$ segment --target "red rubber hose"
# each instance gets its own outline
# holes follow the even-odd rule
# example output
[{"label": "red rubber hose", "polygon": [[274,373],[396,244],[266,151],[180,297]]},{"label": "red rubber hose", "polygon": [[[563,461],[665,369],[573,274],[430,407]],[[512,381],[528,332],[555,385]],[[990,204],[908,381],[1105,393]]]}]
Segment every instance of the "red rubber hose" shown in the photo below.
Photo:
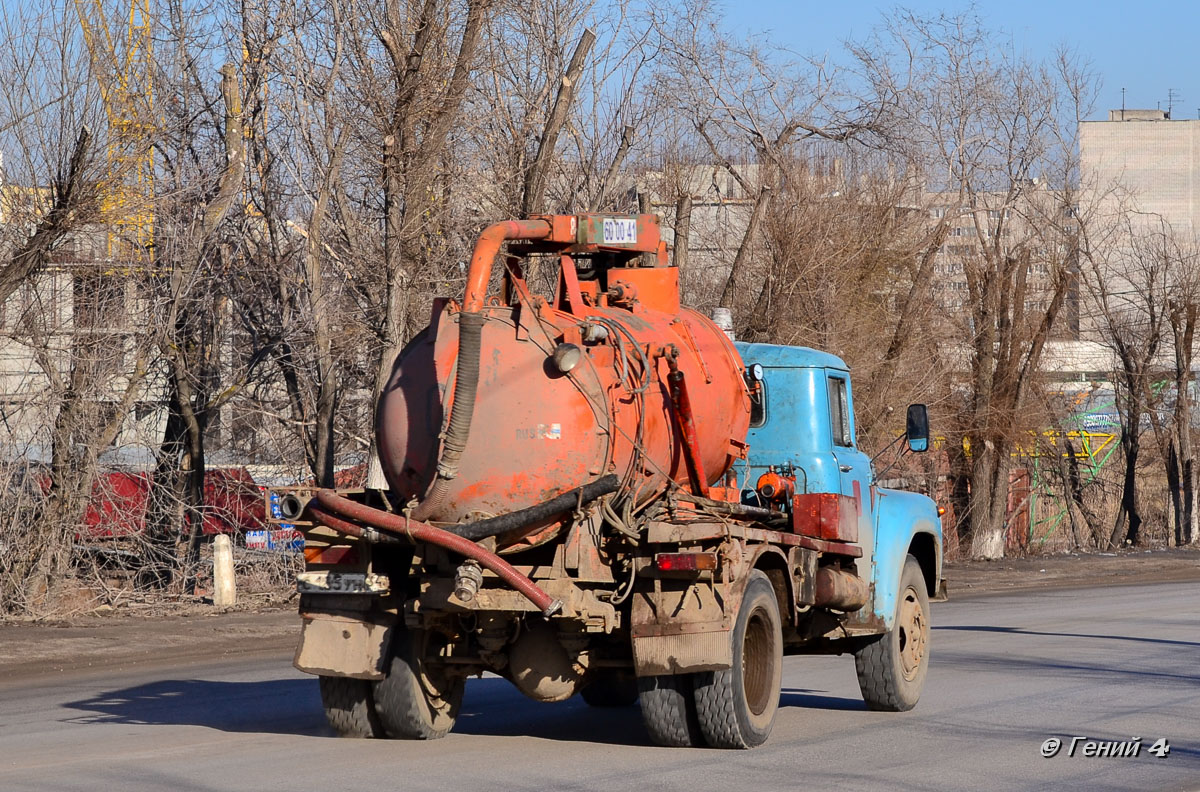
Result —
[{"label": "red rubber hose", "polygon": [[[395,536],[436,545],[473,559],[485,568],[491,571],[532,602],[547,617],[561,610],[562,602],[552,597],[498,555],[487,550],[474,542],[441,529],[358,503],[325,489],[316,491],[316,499],[323,508],[338,515],[366,524]],[[344,530],[341,526],[329,525],[337,530]]]}]

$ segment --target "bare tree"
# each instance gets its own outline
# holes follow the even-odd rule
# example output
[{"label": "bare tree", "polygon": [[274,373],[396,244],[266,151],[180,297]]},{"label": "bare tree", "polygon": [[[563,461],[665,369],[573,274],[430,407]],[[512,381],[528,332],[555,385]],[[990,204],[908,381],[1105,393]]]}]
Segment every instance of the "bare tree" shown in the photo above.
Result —
[{"label": "bare tree", "polygon": [[889,145],[898,144],[935,179],[932,188],[942,197],[942,209],[953,218],[949,243],[961,242],[954,254],[965,282],[967,298],[958,332],[968,365],[965,402],[959,419],[969,447],[966,457],[970,504],[959,527],[969,535],[972,556],[991,559],[1003,555],[1011,460],[1021,434],[1029,429],[1029,392],[1074,279],[1078,228],[1075,130],[1089,108],[1094,79],[1067,53],[1050,62],[1035,62],[1002,49],[972,15],[926,18],[902,10],[888,20],[882,37],[854,50],[879,105],[887,110],[878,127],[887,130]]},{"label": "bare tree", "polygon": [[1166,457],[1168,485],[1171,491],[1175,520],[1175,543],[1180,546],[1200,542],[1200,521],[1196,501],[1197,474],[1194,445],[1192,439],[1192,398],[1194,350],[1197,322],[1200,311],[1200,255],[1193,240],[1190,244],[1176,242],[1168,248],[1176,262],[1173,272],[1173,292],[1168,301],[1167,321],[1170,327],[1173,352],[1175,403],[1172,413],[1171,431]]},{"label": "bare tree", "polygon": [[[1125,465],[1120,509],[1108,540],[1111,546],[1141,543],[1143,518],[1139,494],[1142,486],[1139,465],[1143,424],[1149,423],[1158,442],[1171,500],[1176,544],[1188,544],[1195,539],[1195,476],[1191,434],[1191,398],[1193,350],[1198,309],[1197,252],[1161,216],[1127,212],[1123,218],[1122,233],[1102,249],[1108,255],[1092,257],[1095,279],[1094,292],[1106,342],[1112,347],[1118,366],[1116,379]],[[1169,395],[1174,397],[1168,417],[1163,418]]]},{"label": "bare tree", "polygon": [[0,65],[13,78],[0,82],[0,105],[9,121],[2,132],[8,153],[0,199],[3,231],[0,235],[0,353],[7,371],[23,370],[17,381],[5,377],[6,400],[17,394],[19,407],[4,417],[6,451],[17,458],[3,461],[23,474],[19,495],[38,495],[12,513],[5,498],[5,553],[0,565],[0,597],[4,610],[46,615],[55,612],[56,593],[79,558],[74,549],[104,455],[112,450],[136,399],[142,396],[148,363],[147,332],[124,321],[129,262],[104,264],[111,251],[106,230],[119,221],[111,196],[129,176],[122,155],[128,143],[117,128],[102,123],[105,96],[93,81],[100,66],[82,43],[74,7],[65,3],[38,9],[17,6],[2,15],[7,44]]},{"label": "bare tree", "polygon": [[[383,259],[385,294],[380,336],[382,348],[375,385],[376,396],[389,379],[395,358],[409,335],[411,294],[428,262],[424,242],[434,230],[430,225],[435,181],[449,140],[462,110],[491,1],[468,0],[464,11],[443,0],[426,0],[410,3],[403,0],[384,0],[357,9],[355,24],[347,26],[348,83],[360,101],[382,155],[380,178],[383,202]],[[372,445],[369,485],[376,488],[387,488]],[[385,59],[386,68],[379,69],[379,58]]]},{"label": "bare tree", "polygon": [[1123,234],[1116,244],[1103,249],[1110,255],[1103,258],[1095,254],[1090,257],[1094,276],[1091,282],[1102,323],[1103,336],[1114,352],[1117,365],[1114,382],[1121,421],[1121,443],[1125,462],[1120,507],[1108,539],[1108,546],[1140,543],[1143,518],[1139,494],[1138,468],[1141,450],[1142,427],[1156,407],[1151,385],[1159,375],[1158,358],[1166,340],[1166,300],[1169,287],[1169,267],[1172,262],[1165,254],[1163,233],[1145,233],[1145,224],[1139,217],[1124,217]]}]

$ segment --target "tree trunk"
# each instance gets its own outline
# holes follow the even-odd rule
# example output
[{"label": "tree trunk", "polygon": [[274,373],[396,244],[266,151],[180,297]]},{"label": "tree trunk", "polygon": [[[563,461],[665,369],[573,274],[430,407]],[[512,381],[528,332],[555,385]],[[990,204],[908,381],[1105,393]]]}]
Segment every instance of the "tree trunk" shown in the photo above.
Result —
[{"label": "tree trunk", "polygon": [[146,548],[136,582],[139,588],[167,588],[172,581],[176,557],[176,546],[180,538],[183,524],[184,482],[181,470],[186,431],[178,402],[179,396],[172,381],[169,385],[168,416],[153,475],[149,485],[146,519]]},{"label": "tree trunk", "polygon": [[[379,399],[390,378],[396,358],[400,353],[404,338],[404,321],[408,308],[408,288],[403,251],[404,221],[403,180],[396,136],[390,135],[384,139],[383,172],[385,207],[384,248],[385,275],[386,281],[383,350],[373,392],[373,412],[377,407]],[[372,432],[366,487],[385,491],[388,486],[378,454],[377,441]]]},{"label": "tree trunk", "polygon": [[[1140,440],[1136,428],[1127,428],[1123,433],[1123,442],[1126,462],[1123,480],[1121,501],[1113,531],[1109,539],[1110,549],[1120,547],[1125,541],[1134,546],[1139,542],[1142,519],[1140,513],[1140,501],[1137,486],[1137,466],[1140,449]],[[1130,419],[1140,422],[1140,407],[1137,414]]]},{"label": "tree trunk", "polygon": [[681,279],[686,276],[688,262],[692,200],[690,193],[684,192],[679,196],[676,206],[676,212],[674,228],[674,241],[673,262],[679,273]]},{"label": "tree trunk", "polygon": [[561,82],[551,111],[539,140],[538,150],[525,178],[522,195],[521,209],[524,216],[543,210],[545,188],[559,133],[566,122],[577,84],[581,76],[588,56],[596,38],[593,30],[585,29],[577,45]]},{"label": "tree trunk", "polygon": [[758,229],[764,216],[770,198],[771,188],[767,185],[763,185],[760,189],[756,199],[742,240],[731,267],[720,298],[719,307],[732,309],[734,297],[736,293],[738,276],[751,256],[751,252]]},{"label": "tree trunk", "polygon": [[1183,466],[1183,518],[1184,530],[1182,544],[1188,545],[1200,542],[1200,529],[1197,518],[1195,484],[1196,479],[1193,459],[1185,459]]},{"label": "tree trunk", "polygon": [[978,455],[971,467],[971,559],[989,559],[1004,558],[1004,536],[1008,507],[1008,449],[999,448],[995,443],[983,441],[976,445],[972,444]]},{"label": "tree trunk", "polygon": [[330,487],[334,486],[334,423],[339,390],[336,363],[332,353],[332,338],[326,302],[327,298],[323,277],[321,254],[323,226],[334,186],[339,179],[344,136],[339,136],[334,146],[330,163],[308,224],[305,257],[305,263],[311,309],[313,315],[317,394],[314,419],[312,472],[319,487]]},{"label": "tree trunk", "polygon": [[1005,557],[1005,533],[1009,485],[1008,478],[1010,464],[1007,448],[998,448],[994,442],[984,441],[973,447],[977,455],[970,472],[971,498],[971,559],[992,560]]},{"label": "tree trunk", "polygon": [[1167,484],[1171,505],[1171,514],[1173,525],[1173,539],[1176,546],[1181,545],[1184,528],[1183,506],[1180,463],[1177,451],[1175,437],[1170,437],[1168,445],[1165,462]]}]

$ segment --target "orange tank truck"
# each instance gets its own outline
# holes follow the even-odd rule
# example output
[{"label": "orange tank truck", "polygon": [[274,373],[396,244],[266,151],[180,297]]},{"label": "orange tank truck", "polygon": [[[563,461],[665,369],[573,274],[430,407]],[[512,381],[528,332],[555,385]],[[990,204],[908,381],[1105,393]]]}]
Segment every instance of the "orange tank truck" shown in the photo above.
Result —
[{"label": "orange tank truck", "polygon": [[[607,475],[618,477],[618,498],[634,509],[659,497],[671,482],[689,482],[685,433],[673,415],[669,374],[677,369],[688,386],[693,424],[705,428],[695,436],[697,462],[706,487],[720,481],[742,450],[750,409],[740,358],[726,335],[709,319],[679,304],[678,270],[666,264],[656,216],[614,219],[569,216],[495,225],[477,246],[468,276],[469,290],[462,305],[439,300],[428,328],[402,351],[378,411],[379,452],[391,488],[400,503],[413,503],[413,517],[448,523],[530,507]],[[560,268],[559,286],[553,300],[531,294],[521,266],[510,257],[502,267],[493,267],[502,238],[525,240],[511,247],[544,265],[548,260]],[[451,471],[444,470],[447,450],[458,439],[442,426],[463,410],[472,413]],[[501,281],[496,296],[484,296],[496,268]],[[543,541],[553,533],[542,529],[536,537]],[[481,327],[464,330],[469,320]]]},{"label": "orange tank truck", "polygon": [[[853,406],[848,369],[836,357],[802,347],[733,343],[724,328],[680,303],[679,271],[669,264],[657,216],[579,213],[497,222],[479,234],[460,299],[440,298],[431,305],[430,324],[402,350],[377,405],[376,440],[387,490],[291,488],[276,491],[279,521],[304,533],[305,569],[297,577],[303,626],[294,665],[317,678],[330,726],[345,736],[429,739],[444,736],[456,723],[468,677],[497,673],[534,700],[554,703],[579,695],[591,706],[640,706],[648,740],[662,745],[749,748],[767,741],[778,712],[784,654],[853,652],[865,700],[875,709],[905,709],[916,703],[928,661],[928,597],[940,580],[940,529],[928,498],[877,487],[870,459],[853,445]],[[928,447],[924,408],[909,408],[909,447]]]}]

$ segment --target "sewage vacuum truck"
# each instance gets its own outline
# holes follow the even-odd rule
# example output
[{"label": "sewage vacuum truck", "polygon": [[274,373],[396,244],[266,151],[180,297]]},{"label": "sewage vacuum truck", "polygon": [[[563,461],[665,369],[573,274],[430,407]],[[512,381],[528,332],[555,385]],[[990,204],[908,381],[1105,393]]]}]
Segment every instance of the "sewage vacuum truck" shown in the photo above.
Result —
[{"label": "sewage vacuum truck", "polygon": [[[318,676],[328,720],[341,735],[417,739],[443,737],[454,725],[468,677],[491,671],[537,701],[561,701],[578,694],[591,706],[639,705],[651,740],[669,746],[753,747],[766,741],[776,720],[785,654],[852,653],[864,699],[873,710],[908,710],[919,698],[929,659],[929,600],[941,584],[942,538],[936,505],[925,496],[878,487],[869,457],[857,447],[848,367],[835,356],[802,347],[734,343],[715,322],[680,304],[679,281],[653,215],[540,216],[492,225],[478,237],[461,301],[435,300],[429,325],[403,349],[377,406],[376,442],[389,489],[347,491],[295,488],[277,492],[283,521],[304,531],[306,570],[298,578],[303,626],[295,667]],[[924,406],[908,411],[907,448],[922,452],[929,443]],[[531,283],[557,274],[553,298],[534,293]]]}]

